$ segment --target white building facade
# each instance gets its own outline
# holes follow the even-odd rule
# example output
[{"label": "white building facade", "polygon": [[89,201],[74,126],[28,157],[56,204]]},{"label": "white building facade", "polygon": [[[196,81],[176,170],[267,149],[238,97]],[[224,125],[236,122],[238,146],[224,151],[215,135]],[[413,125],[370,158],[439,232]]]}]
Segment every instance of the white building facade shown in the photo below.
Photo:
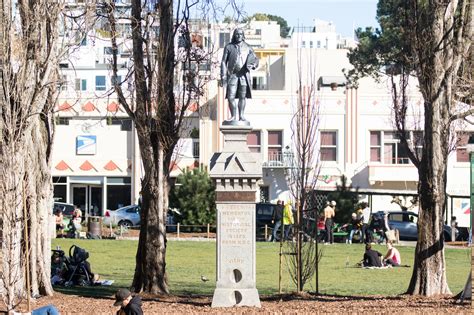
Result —
[{"label": "white building facade", "polygon": [[[331,23],[316,21],[313,32],[293,32],[290,44],[278,44],[279,28],[274,22],[252,22],[244,27],[247,41],[253,47],[260,60],[260,67],[253,72],[253,98],[247,101],[246,117],[254,128],[248,139],[249,148],[263,161],[263,177],[256,201],[275,202],[279,199],[289,199],[289,194],[284,165],[276,163],[293,149],[291,126],[290,122],[297,102],[298,73],[301,69],[305,78],[311,78],[318,87],[316,101],[321,110],[318,135],[321,160],[318,188],[321,192],[335,190],[343,174],[348,178],[353,187],[358,187],[361,192],[386,192],[385,196],[371,198],[373,210],[395,210],[399,207],[390,203],[393,195],[416,194],[418,174],[396,136],[391,108],[392,96],[387,82],[376,83],[371,79],[363,79],[357,88],[347,88],[342,69],[351,67],[347,58],[347,40],[340,37]],[[101,214],[107,209],[113,209],[137,202],[143,171],[133,124],[110,90],[110,72],[106,65],[110,50],[106,38],[86,43],[61,68],[66,84],[61,87],[61,96],[57,104],[56,135],[53,153],[52,173],[56,200],[77,204],[90,213]],[[222,149],[223,139],[218,127],[229,116],[223,89],[218,87],[217,80],[210,80],[203,97],[188,114],[189,126],[178,146],[171,175],[176,176],[186,167],[195,167],[200,164],[208,165],[212,154]],[[448,194],[455,197],[448,204],[447,215],[455,215],[461,224],[468,224],[469,220],[469,165],[465,148],[462,143],[450,154],[448,168]],[[196,30],[204,47],[216,47],[220,49],[210,64],[211,76],[217,79],[222,48],[230,40],[234,26],[214,24]],[[418,114],[423,106],[421,97],[413,84],[411,104]],[[129,56],[124,47],[120,80],[124,87]],[[410,134],[414,147],[419,146],[418,140],[423,129],[414,128]],[[199,139],[189,134],[192,129],[198,131]],[[467,140],[465,134],[460,134],[461,138]]]}]

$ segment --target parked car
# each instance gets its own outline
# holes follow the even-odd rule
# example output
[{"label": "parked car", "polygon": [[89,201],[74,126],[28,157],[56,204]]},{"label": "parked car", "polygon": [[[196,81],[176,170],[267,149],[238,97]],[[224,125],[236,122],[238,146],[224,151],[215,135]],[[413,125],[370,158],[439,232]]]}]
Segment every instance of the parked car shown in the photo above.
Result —
[{"label": "parked car", "polygon": [[[397,229],[399,232],[399,238],[402,240],[417,240],[418,234],[417,228],[418,214],[408,211],[392,211],[388,212],[382,211],[378,211],[371,216],[380,215],[383,219],[386,213],[388,216],[388,224],[391,229]],[[443,225],[443,232],[445,241],[451,241],[451,227],[447,225]],[[456,231],[456,239],[459,233],[460,232]]]},{"label": "parked car", "polygon": [[65,203],[61,202],[54,202],[53,209],[53,214],[55,214],[57,210],[61,210],[63,215],[64,216],[72,217],[73,213],[75,209],[75,206],[72,204]]},{"label": "parked car", "polygon": [[273,214],[276,204],[268,203],[257,203],[256,206],[256,224],[257,228],[260,227],[267,225],[270,227],[273,227],[272,220]]},{"label": "parked car", "polygon": [[54,202],[53,207],[53,214],[55,214],[59,210],[62,212],[63,216],[63,224],[64,228],[63,231],[66,232],[68,231],[68,225],[73,215],[74,209],[75,211],[75,206],[72,204],[65,203],[61,202]]},{"label": "parked car", "polygon": [[[131,205],[120,208],[116,210],[106,210],[104,215],[103,224],[107,226],[111,225],[114,226],[121,226],[125,228],[136,227],[140,226],[140,206],[136,205]],[[174,209],[169,209],[166,222],[167,228],[167,232],[172,232],[176,231],[176,221],[174,216],[174,212],[179,214],[179,211]]]},{"label": "parked car", "polygon": [[121,226],[125,228],[128,228],[140,225],[140,207],[137,205],[131,205],[120,208],[116,210],[106,210],[104,216],[103,223],[107,226],[111,225],[114,226]]}]

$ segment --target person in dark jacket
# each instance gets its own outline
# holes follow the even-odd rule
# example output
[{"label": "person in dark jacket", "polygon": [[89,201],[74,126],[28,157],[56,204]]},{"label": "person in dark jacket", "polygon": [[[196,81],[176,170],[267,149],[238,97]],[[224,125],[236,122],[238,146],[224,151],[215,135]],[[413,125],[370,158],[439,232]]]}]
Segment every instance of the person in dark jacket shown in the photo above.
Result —
[{"label": "person in dark jacket", "polygon": [[117,311],[116,315],[143,315],[143,311],[141,307],[142,303],[140,296],[132,296],[131,292],[127,289],[119,289],[115,295],[115,301],[114,306],[121,306],[119,310]]},{"label": "person in dark jacket", "polygon": [[366,267],[382,267],[382,263],[381,258],[383,255],[379,252],[371,249],[371,244],[366,244],[366,250],[363,257],[363,266]]},{"label": "person in dark jacket", "polygon": [[274,224],[272,233],[273,241],[279,241],[278,235],[278,231],[280,228],[282,224],[283,210],[284,206],[282,201],[278,200],[273,213],[272,218],[272,224]]}]

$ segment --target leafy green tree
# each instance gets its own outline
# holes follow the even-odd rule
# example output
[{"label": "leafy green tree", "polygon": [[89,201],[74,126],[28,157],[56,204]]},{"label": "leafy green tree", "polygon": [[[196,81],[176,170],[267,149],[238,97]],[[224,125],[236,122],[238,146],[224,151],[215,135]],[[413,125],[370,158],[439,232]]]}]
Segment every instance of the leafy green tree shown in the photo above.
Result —
[{"label": "leafy green tree", "polygon": [[243,21],[244,23],[250,21],[250,20],[263,21],[273,21],[278,22],[276,23],[280,25],[280,36],[283,38],[289,37],[288,36],[290,29],[286,20],[283,18],[279,16],[269,14],[261,13],[255,13],[255,14],[250,17],[249,17]]},{"label": "leafy green tree", "polygon": [[176,185],[172,188],[170,195],[170,206],[178,209],[181,214],[177,216],[177,221],[184,225],[203,225],[215,222],[216,207],[215,204],[215,188],[209,175],[205,169],[201,167],[190,170],[187,169],[177,177]]},{"label": "leafy green tree", "polygon": [[[418,240],[415,253],[413,273],[407,293],[425,295],[450,294],[447,282],[444,251],[443,216],[446,206],[447,165],[451,142],[453,124],[460,119],[469,122],[468,117],[474,114],[474,105],[465,102],[472,102],[472,60],[468,57],[473,55],[471,42],[473,37],[473,1],[465,0],[430,1],[422,0],[407,1],[401,0],[380,0],[378,4],[377,16],[381,29],[358,29],[359,46],[349,53],[349,59],[355,69],[345,72],[356,88],[358,79],[365,76],[379,77],[383,73],[387,74],[392,87],[394,122],[401,141],[413,164],[417,167],[419,176],[418,191],[420,203],[418,226]],[[407,122],[407,113],[409,105],[408,82],[414,74],[418,80],[418,86],[423,98],[424,131],[422,139],[418,139],[417,144],[422,146],[422,150],[414,150],[413,145],[408,142],[406,136],[410,126]]]},{"label": "leafy green tree", "polygon": [[359,201],[358,189],[353,189],[352,185],[347,185],[347,178],[343,175],[341,178],[341,184],[337,186],[337,190],[328,194],[328,199],[329,201],[333,200],[336,201],[335,222],[342,224],[351,222],[351,214],[354,212]]}]

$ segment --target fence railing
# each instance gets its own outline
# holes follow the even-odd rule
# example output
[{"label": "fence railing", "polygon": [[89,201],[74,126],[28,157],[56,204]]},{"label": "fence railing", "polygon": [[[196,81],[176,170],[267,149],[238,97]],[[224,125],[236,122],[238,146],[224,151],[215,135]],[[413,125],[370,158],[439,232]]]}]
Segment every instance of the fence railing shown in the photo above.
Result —
[{"label": "fence railing", "polygon": [[[166,227],[168,237],[185,238],[190,238],[190,235],[197,234],[195,237],[203,237],[209,239],[216,237],[216,230],[217,226],[215,224],[195,225],[185,225],[179,223],[175,224],[167,224]],[[265,224],[264,226],[260,226],[256,227],[257,240],[268,240],[272,233],[272,226]],[[120,236],[124,236],[129,234],[129,229],[121,226],[115,226],[115,234]],[[111,228],[111,235],[114,234]],[[138,227],[133,227],[133,229],[138,229]]]},{"label": "fence railing", "polygon": [[[208,239],[212,237],[213,239],[215,236],[215,232],[210,231],[212,230],[216,231],[216,225],[211,224],[201,225],[183,225],[179,223],[178,223],[174,225],[168,224],[170,225],[166,225],[167,229],[167,235],[171,235],[176,234],[176,238],[180,238],[184,233],[206,233],[205,234]],[[192,231],[196,229],[197,229],[201,230],[201,231]],[[202,232],[201,228],[202,229],[206,232]],[[189,231],[185,232],[185,230]]]}]

